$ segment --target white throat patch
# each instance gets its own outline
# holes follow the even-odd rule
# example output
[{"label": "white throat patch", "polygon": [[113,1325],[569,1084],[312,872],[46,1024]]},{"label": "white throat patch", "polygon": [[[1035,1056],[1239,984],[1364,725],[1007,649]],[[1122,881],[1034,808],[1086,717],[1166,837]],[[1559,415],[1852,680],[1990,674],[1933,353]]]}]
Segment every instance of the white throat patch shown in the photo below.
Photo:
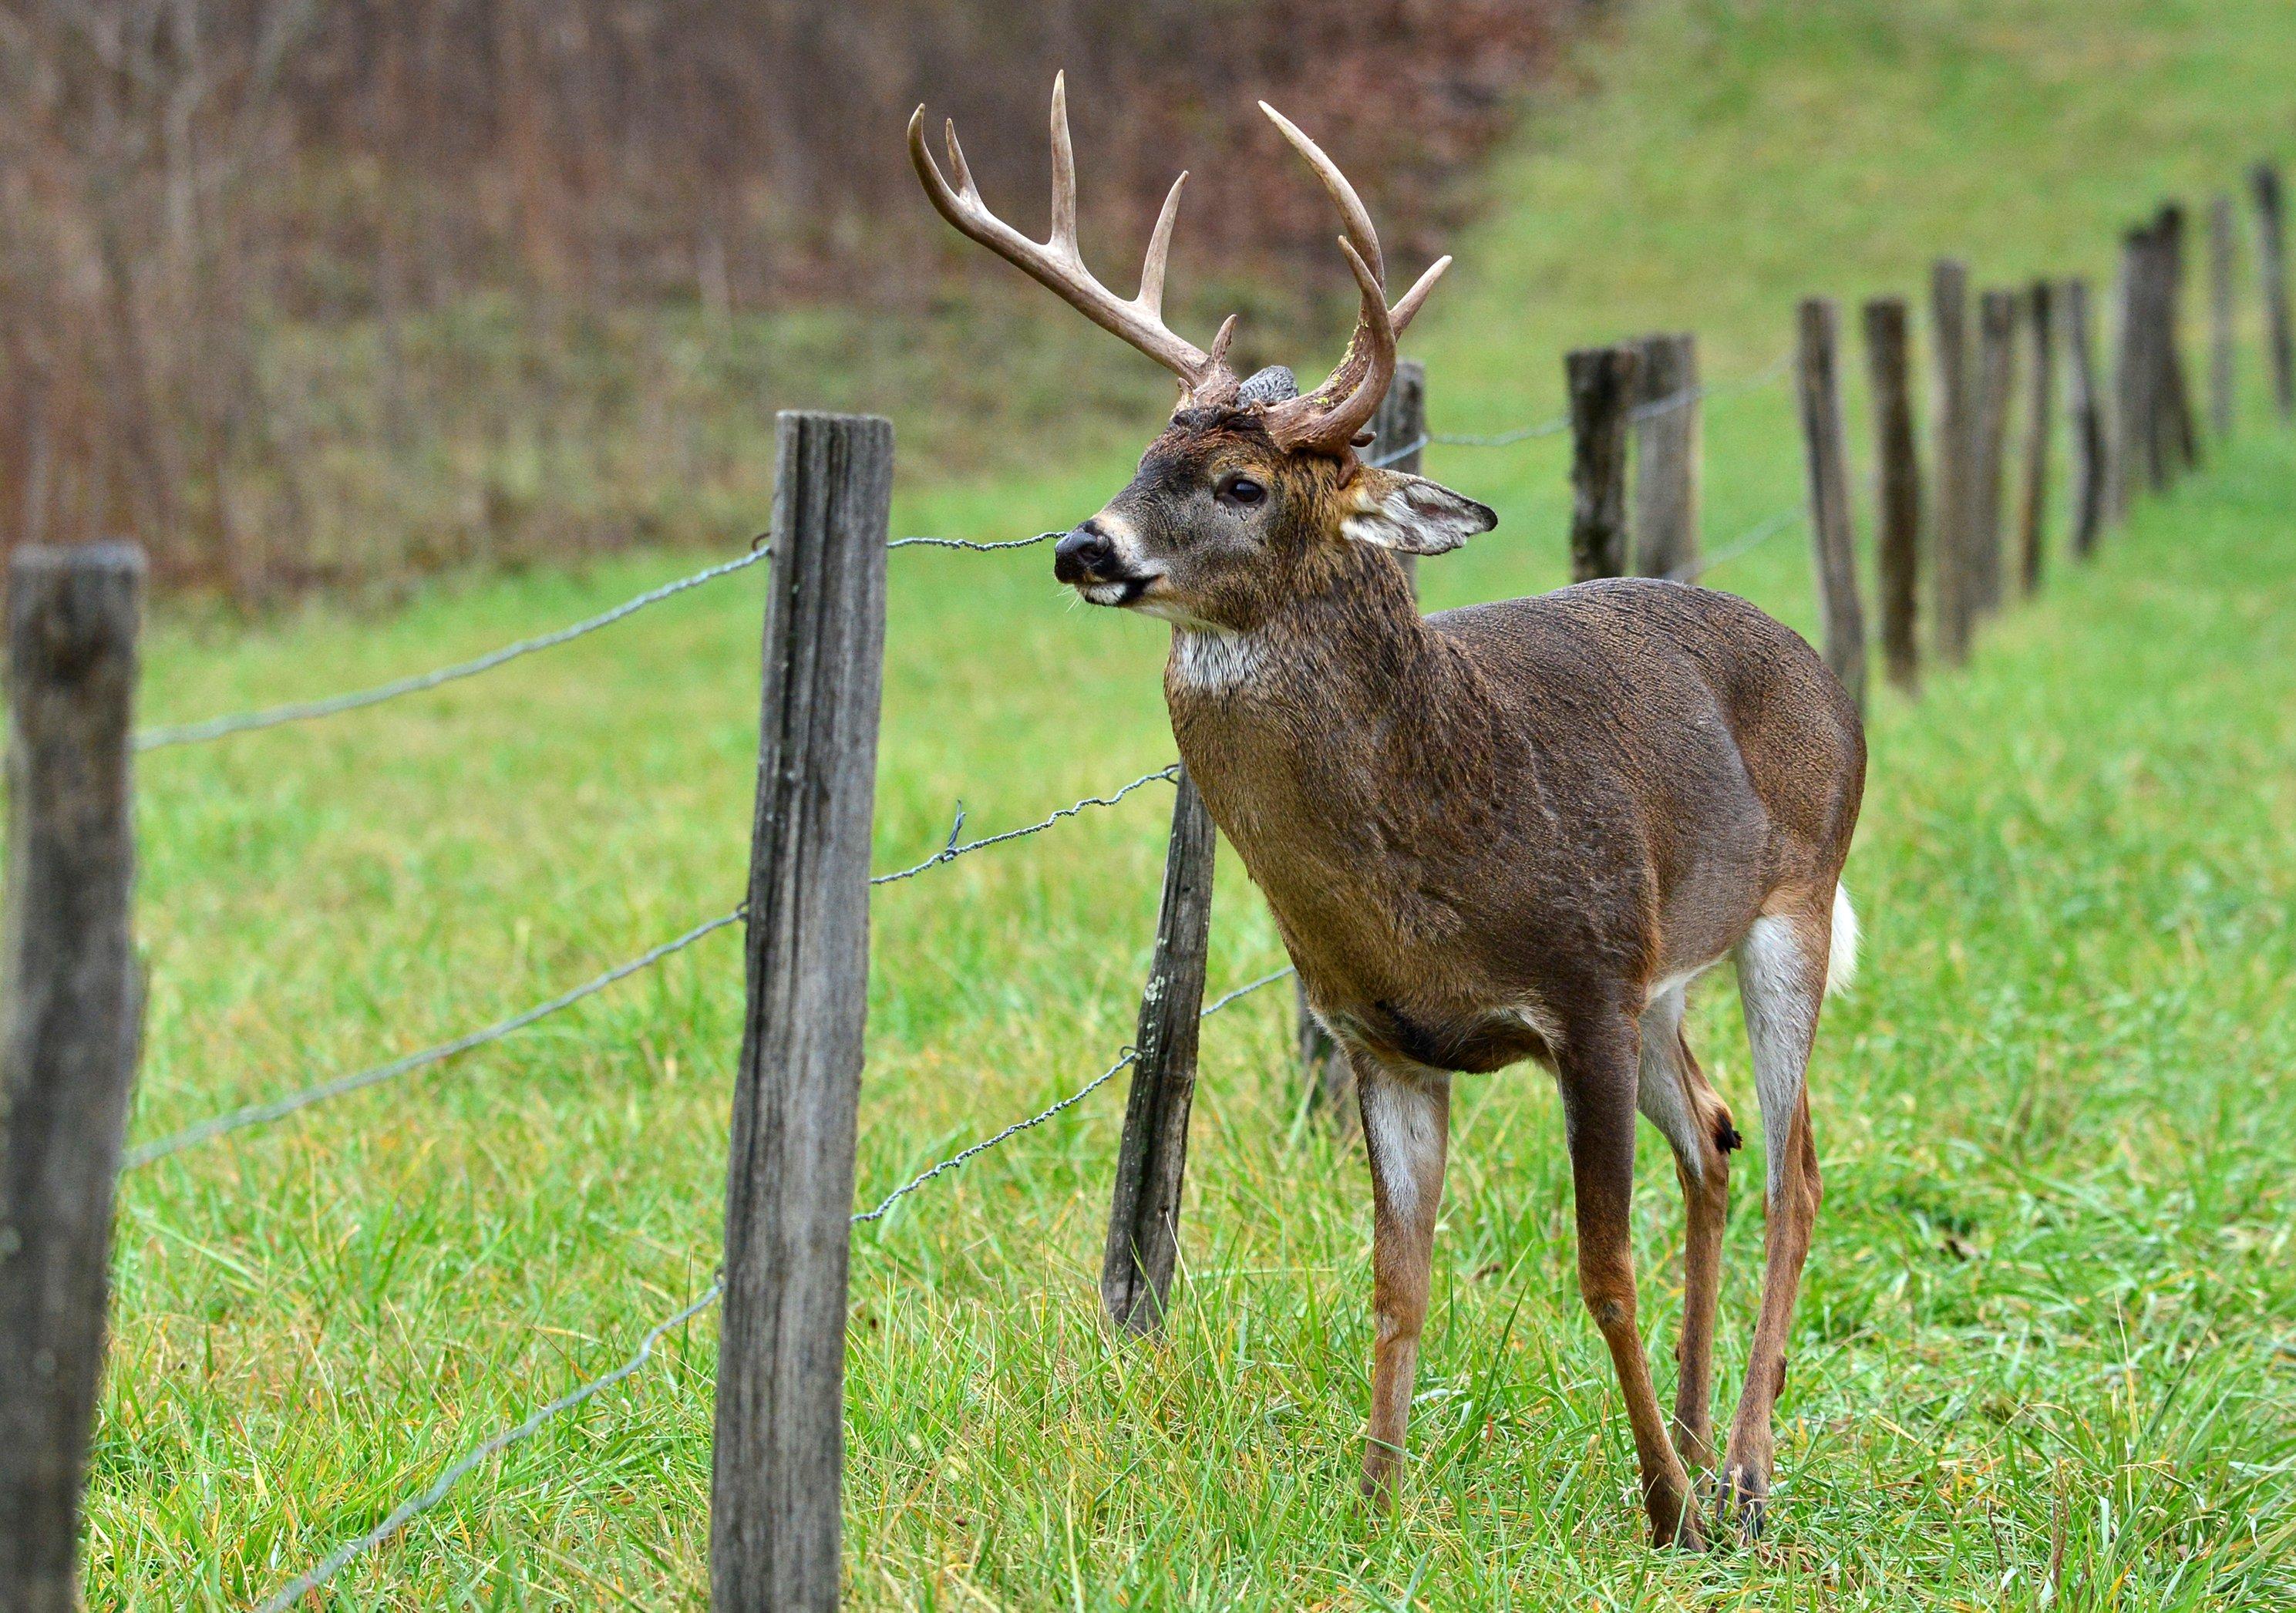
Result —
[{"label": "white throat patch", "polygon": [[1169,664],[1171,679],[1181,686],[1204,692],[1226,692],[1254,680],[1262,664],[1261,646],[1254,635],[1210,628],[1180,627],[1176,631]]}]

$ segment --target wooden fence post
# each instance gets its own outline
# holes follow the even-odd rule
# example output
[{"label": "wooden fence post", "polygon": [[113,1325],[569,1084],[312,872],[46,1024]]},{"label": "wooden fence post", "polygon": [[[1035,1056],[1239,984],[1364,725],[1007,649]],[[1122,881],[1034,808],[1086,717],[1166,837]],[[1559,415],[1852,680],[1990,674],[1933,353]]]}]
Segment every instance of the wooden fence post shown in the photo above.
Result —
[{"label": "wooden fence post", "polygon": [[1634,396],[1639,358],[1631,348],[1610,347],[1571,351],[1565,359],[1573,444],[1573,512],[1570,538],[1573,582],[1626,574],[1628,535],[1627,518],[1628,415]]},{"label": "wooden fence post", "polygon": [[2064,282],[2063,291],[2069,365],[2069,399],[2073,454],[2073,497],[2071,549],[2075,556],[2087,557],[2093,553],[2107,513],[2110,446],[2097,385],[2093,325],[2088,282],[2078,277]]},{"label": "wooden fence post", "polygon": [[1968,272],[1958,260],[1939,259],[1932,266],[1931,291],[1937,419],[1932,455],[1934,492],[1931,551],[1938,652],[1950,666],[1965,661],[1968,656],[1973,609],[1970,566],[1971,505],[1974,485],[1970,462],[1974,431],[1968,337]]},{"label": "wooden fence post", "polygon": [[2019,297],[2009,290],[1988,290],[1980,300],[1977,403],[1972,459],[1972,476],[1971,570],[1973,610],[1981,615],[1997,611],[2002,601],[2004,501],[2009,413],[2014,388]]},{"label": "wooden fence post", "polygon": [[1863,712],[1866,705],[1866,652],[1863,615],[1857,583],[1854,534],[1837,364],[1839,309],[1830,298],[1806,298],[1799,304],[1797,341],[1800,401],[1816,573],[1824,618],[1824,658]]},{"label": "wooden fence post", "polygon": [[2116,453],[2113,457],[2112,512],[2116,518],[2125,517],[2140,474],[2156,488],[2165,476],[2157,431],[2158,408],[2152,397],[2156,372],[2150,352],[2152,323],[2150,315],[2151,255],[2148,249],[2148,231],[2141,227],[2124,233],[2120,289],[2119,345],[2116,381]]},{"label": "wooden fence post", "polygon": [[2019,523],[2019,572],[2023,596],[2030,598],[2039,590],[2046,561],[2047,485],[2054,438],[2056,380],[2054,297],[2050,282],[2036,281],[2027,292],[2024,304],[2030,329],[2032,359],[2023,445],[2022,483]]},{"label": "wooden fence post", "polygon": [[108,544],[67,548],[22,547],[11,558],[8,598],[8,848],[4,941],[0,947],[0,1607],[11,1613],[70,1613],[81,1605],[78,1553],[81,1498],[106,1331],[109,1258],[116,1182],[138,1045],[142,1002],[129,920],[134,858],[130,748],[144,562],[132,545]]},{"label": "wooden fence post", "polygon": [[843,1379],[856,1116],[866,1016],[869,859],[881,698],[893,428],[879,418],[787,411],[778,416],[778,461],[764,637],[762,715],[745,945],[747,999],[730,1138],[710,1518],[711,1606],[720,1613],[834,1613],[840,1603]]},{"label": "wooden fence post", "polygon": [[2210,212],[2210,427],[2218,439],[2227,438],[2234,430],[2236,343],[2234,291],[2235,225],[2233,198],[2220,192],[2212,197]]},{"label": "wooden fence post", "polygon": [[2251,171],[2251,185],[2257,214],[2260,287],[2267,315],[2276,402],[2284,419],[2296,418],[2296,334],[2292,334],[2285,263],[2285,241],[2282,184],[2276,166],[2267,161],[2258,163]]},{"label": "wooden fence post", "polygon": [[[1425,366],[1420,360],[1404,359],[1398,362],[1396,375],[1372,422],[1374,439],[1367,451],[1371,461],[1414,475],[1421,471],[1427,430],[1425,406]],[[1344,1053],[1308,1008],[1304,986],[1295,986],[1297,1044],[1310,1107],[1325,1109],[1343,1127],[1355,1117],[1352,1071]],[[1401,561],[1415,592],[1415,559],[1406,556]]]},{"label": "wooden fence post", "polygon": [[1892,684],[1911,694],[1919,687],[1919,657],[1917,635],[1921,491],[1910,382],[1908,307],[1904,298],[1890,297],[1867,300],[1862,314],[1873,403],[1878,471],[1878,519],[1877,564],[1882,646],[1886,675]]},{"label": "wooden fence post", "polygon": [[1184,1182],[1187,1133],[1196,1073],[1217,843],[1215,826],[1185,768],[1178,781],[1154,952],[1142,1002],[1101,1283],[1105,1313],[1120,1328],[1140,1335],[1158,1331],[1163,1326],[1178,1254],[1177,1222]]},{"label": "wooden fence post", "polygon": [[2152,244],[2157,258],[2158,323],[2157,350],[2161,371],[2159,396],[2163,410],[2162,438],[2172,476],[2199,466],[2202,453],[2182,338],[2183,289],[2185,279],[2185,209],[2180,202],[2164,203],[2156,218]]},{"label": "wooden fence post", "polygon": [[1698,511],[1701,409],[1695,337],[1688,332],[1652,334],[1637,341],[1638,373],[1632,419],[1634,447],[1633,569],[1642,577],[1664,577],[1694,567],[1699,553]]}]

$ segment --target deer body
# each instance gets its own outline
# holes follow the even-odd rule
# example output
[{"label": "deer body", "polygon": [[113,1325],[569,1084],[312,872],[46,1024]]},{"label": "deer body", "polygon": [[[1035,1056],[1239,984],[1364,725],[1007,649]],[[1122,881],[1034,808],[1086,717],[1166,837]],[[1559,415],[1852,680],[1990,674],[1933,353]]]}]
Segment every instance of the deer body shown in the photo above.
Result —
[{"label": "deer body", "polygon": [[1210,811],[1268,898],[1314,1006],[1344,1044],[1448,1071],[1480,1072],[1550,1053],[1559,1029],[1624,995],[1638,1010],[1658,982],[1702,970],[1728,953],[1772,900],[1815,889],[1830,899],[1854,816],[1863,757],[1854,714],[1800,640],[1739,599],[1684,585],[1630,579],[1420,618],[1394,561],[1371,551],[1344,593],[1306,601],[1250,635],[1176,627],[1165,691],[1179,749]]},{"label": "deer body", "polygon": [[[1353,449],[1393,374],[1396,340],[1447,258],[1390,308],[1379,243],[1354,189],[1306,135],[1275,118],[1333,199],[1362,308],[1341,366],[1307,395],[1278,367],[1240,380],[1224,362],[1233,321],[1202,350],[1164,326],[1160,309],[1177,184],[1153,234],[1137,298],[1119,299],[1085,269],[1076,243],[1073,161],[1056,81],[1053,233],[1036,243],[988,213],[949,131],[952,189],[923,146],[921,108],[909,135],[917,172],[942,215],[1178,375],[1183,397],[1128,487],[1056,545],[1055,575],[1089,602],[1166,618],[1174,629],[1164,683],[1177,741],[1208,807],[1267,896],[1313,1008],[1347,1052],[1356,1077],[1373,1189],[1374,1360],[1364,1478],[1374,1495],[1394,1494],[1428,1299],[1453,1077],[1534,1059],[1554,1070],[1571,1159],[1582,1295],[1612,1357],[1632,1426],[1652,1533],[1662,1543],[1703,1540],[1688,1467],[1718,1468],[1721,1502],[1753,1534],[1772,1485],[1772,1412],[1785,1371],[1786,1336],[1819,1194],[1804,1078],[1824,993],[1846,975],[1856,931],[1839,884],[1861,797],[1866,748],[1854,705],[1806,643],[1742,600],[1669,582],[1615,580],[1421,618],[1395,554],[1439,555],[1496,523],[1491,510],[1426,479],[1360,463]],[[1766,1147],[1766,1276],[1744,1389],[1723,1449],[1711,1433],[1711,1355],[1734,1122],[1681,1034],[1689,980],[1726,954],[1737,964]],[[1637,1330],[1628,1213],[1638,1109],[1672,1146],[1687,1211],[1679,1370],[1671,1427],[1661,1415]]]}]

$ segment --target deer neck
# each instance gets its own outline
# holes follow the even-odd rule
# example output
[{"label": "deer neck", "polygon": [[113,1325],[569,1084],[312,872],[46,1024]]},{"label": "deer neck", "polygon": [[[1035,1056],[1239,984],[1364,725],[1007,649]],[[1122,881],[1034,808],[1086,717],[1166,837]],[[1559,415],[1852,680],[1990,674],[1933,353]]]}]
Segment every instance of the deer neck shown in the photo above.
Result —
[{"label": "deer neck", "polygon": [[1383,553],[1349,547],[1314,585],[1290,595],[1249,632],[1177,624],[1166,674],[1167,700],[1182,756],[1218,821],[1250,862],[1312,848],[1318,840],[1354,841],[1367,823],[1392,824],[1428,811],[1427,782],[1451,774],[1467,759],[1488,756],[1491,707],[1472,669],[1424,625],[1400,567]]}]

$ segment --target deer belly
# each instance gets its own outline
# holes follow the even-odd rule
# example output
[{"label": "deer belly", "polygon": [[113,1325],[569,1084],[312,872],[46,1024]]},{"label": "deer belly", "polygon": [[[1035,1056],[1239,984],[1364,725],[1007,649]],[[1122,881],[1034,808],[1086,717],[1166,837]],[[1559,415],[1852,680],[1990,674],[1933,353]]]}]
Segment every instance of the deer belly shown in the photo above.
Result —
[{"label": "deer belly", "polygon": [[1432,1069],[1462,1073],[1488,1073],[1527,1060],[1552,1067],[1554,1043],[1541,1014],[1522,1008],[1458,1014],[1407,1011],[1391,1003],[1382,1001],[1324,1015],[1335,1035],[1385,1060],[1409,1062]]}]

